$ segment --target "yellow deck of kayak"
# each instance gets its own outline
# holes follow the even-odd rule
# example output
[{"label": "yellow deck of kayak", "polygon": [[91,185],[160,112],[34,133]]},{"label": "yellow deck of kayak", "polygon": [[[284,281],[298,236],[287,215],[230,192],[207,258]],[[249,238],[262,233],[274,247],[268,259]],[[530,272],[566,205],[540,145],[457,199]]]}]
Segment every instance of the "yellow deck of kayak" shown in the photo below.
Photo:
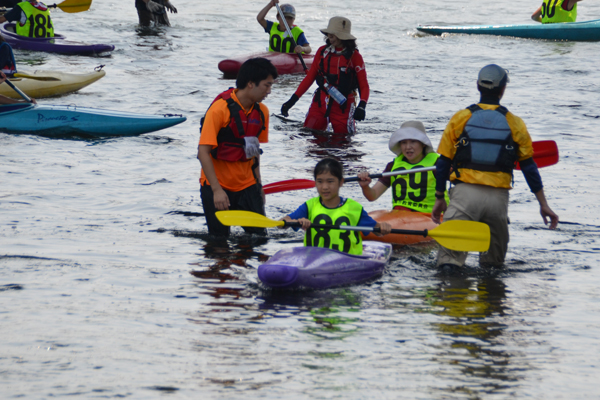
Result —
[{"label": "yellow deck of kayak", "polygon": [[[96,81],[105,76],[105,70],[100,70],[85,74],[80,74],[66,73],[55,71],[36,71],[32,72],[19,70],[19,73],[36,76],[58,78],[59,80],[46,81],[24,78],[13,78],[9,80],[29,96],[35,98],[41,98],[59,96],[76,91]],[[19,99],[21,97],[12,89],[7,84],[0,85],[0,94],[13,98]]]}]

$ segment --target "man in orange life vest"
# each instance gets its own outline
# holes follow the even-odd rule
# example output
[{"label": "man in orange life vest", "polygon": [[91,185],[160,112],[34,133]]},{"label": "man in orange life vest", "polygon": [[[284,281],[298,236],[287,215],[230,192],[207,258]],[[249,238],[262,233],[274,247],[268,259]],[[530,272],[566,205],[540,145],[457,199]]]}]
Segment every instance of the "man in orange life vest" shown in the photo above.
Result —
[{"label": "man in orange life vest", "polygon": [[[200,192],[209,234],[228,237],[230,230],[216,219],[215,212],[219,210],[244,210],[264,214],[264,192],[262,188],[259,162],[261,152],[259,143],[268,143],[269,109],[260,102],[267,97],[278,74],[276,69],[271,62],[263,58],[255,58],[246,61],[241,67],[236,80],[236,89],[230,89],[220,94],[212,103],[203,119],[197,157],[201,164]],[[261,228],[243,228],[249,233],[265,234],[265,230]]]}]

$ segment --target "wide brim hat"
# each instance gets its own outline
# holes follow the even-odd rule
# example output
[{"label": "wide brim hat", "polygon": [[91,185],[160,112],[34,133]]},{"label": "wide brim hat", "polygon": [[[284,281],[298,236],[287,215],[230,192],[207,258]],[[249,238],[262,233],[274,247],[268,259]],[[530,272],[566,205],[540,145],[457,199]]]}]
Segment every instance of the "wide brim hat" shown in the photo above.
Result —
[{"label": "wide brim hat", "polygon": [[423,123],[419,121],[407,121],[401,125],[401,127],[391,135],[389,142],[389,149],[397,155],[401,154],[400,142],[404,140],[416,140],[422,143],[425,147],[425,154],[427,154],[435,152],[430,140],[427,136]]},{"label": "wide brim hat", "polygon": [[329,34],[333,34],[341,40],[355,40],[356,38],[351,33],[351,22],[348,18],[342,17],[337,16],[330,19],[327,29],[322,29],[321,32],[325,35]]}]

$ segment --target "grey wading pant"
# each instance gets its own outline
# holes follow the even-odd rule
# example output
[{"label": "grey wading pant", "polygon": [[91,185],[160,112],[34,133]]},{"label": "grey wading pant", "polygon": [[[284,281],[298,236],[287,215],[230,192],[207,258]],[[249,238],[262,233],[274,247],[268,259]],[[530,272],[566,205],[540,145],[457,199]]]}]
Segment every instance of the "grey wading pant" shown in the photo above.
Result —
[{"label": "grey wading pant", "polygon": [[[449,190],[450,201],[449,205],[443,216],[443,221],[460,220],[484,222],[489,225],[491,236],[490,247],[488,251],[480,254],[479,262],[482,267],[499,267],[503,265],[509,240],[508,221],[508,211],[509,189],[465,183],[460,183]],[[437,265],[450,264],[461,266],[465,264],[468,252],[451,251],[440,246],[437,259]]]}]

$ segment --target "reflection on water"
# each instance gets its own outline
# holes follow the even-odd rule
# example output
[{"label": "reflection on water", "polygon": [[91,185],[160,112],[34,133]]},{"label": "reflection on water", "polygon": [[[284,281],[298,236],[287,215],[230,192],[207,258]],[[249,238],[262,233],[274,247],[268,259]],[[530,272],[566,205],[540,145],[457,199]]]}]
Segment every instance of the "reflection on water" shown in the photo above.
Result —
[{"label": "reflection on water", "polygon": [[[455,386],[449,387],[445,390],[452,392],[463,392],[467,394],[482,393],[491,393],[503,386],[503,382],[515,382],[521,376],[526,365],[511,365],[511,355],[503,345],[502,335],[505,333],[506,325],[498,322],[505,313],[506,285],[495,277],[452,278],[445,279],[435,288],[427,292],[427,302],[432,306],[431,313],[444,317],[442,321],[432,324],[444,340],[449,340],[438,355],[436,361],[446,366],[458,367],[465,378]],[[441,374],[455,375],[456,373],[443,368]]]}]

